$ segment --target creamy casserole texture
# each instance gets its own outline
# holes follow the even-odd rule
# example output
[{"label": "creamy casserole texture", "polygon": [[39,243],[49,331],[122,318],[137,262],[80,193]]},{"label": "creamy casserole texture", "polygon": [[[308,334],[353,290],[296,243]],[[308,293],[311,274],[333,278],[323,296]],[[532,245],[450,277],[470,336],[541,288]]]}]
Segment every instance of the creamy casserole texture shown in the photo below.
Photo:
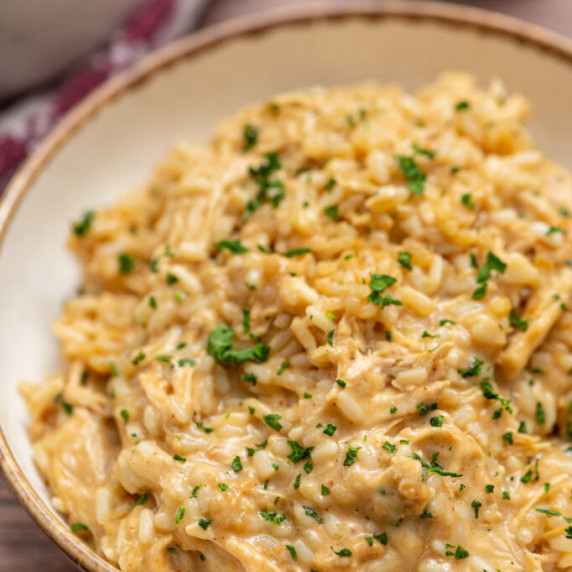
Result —
[{"label": "creamy casserole texture", "polygon": [[67,302],[55,329],[66,361],[62,371],[41,385],[22,385],[32,417],[31,431],[37,463],[50,488],[55,508],[65,514],[73,530],[123,571],[419,571],[572,571],[572,390],[572,314],[567,307],[572,284],[570,221],[572,182],[570,175],[535,148],[523,124],[530,110],[524,97],[506,94],[498,80],[481,90],[467,74],[448,74],[413,97],[396,86],[365,85],[282,94],[223,123],[208,147],[176,146],[147,185],[104,210],[86,213],[74,226],[69,245],[83,266],[82,292]]}]

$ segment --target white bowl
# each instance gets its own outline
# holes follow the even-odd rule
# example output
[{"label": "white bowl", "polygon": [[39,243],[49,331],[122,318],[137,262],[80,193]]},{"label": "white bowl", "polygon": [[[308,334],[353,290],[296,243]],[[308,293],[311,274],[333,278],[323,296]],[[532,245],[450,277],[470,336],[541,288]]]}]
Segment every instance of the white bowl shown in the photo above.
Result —
[{"label": "white bowl", "polygon": [[384,3],[351,2],[344,7],[316,8],[246,18],[204,31],[163,49],[120,77],[113,79],[65,118],[15,176],[0,205],[0,237],[3,241],[0,257],[0,298],[3,310],[0,331],[1,394],[0,407],[0,454],[2,465],[17,494],[48,534],[89,571],[114,570],[70,533],[50,505],[50,497],[34,465],[27,430],[27,413],[17,390],[18,380],[40,380],[58,367],[58,349],[49,325],[59,314],[62,301],[78,284],[76,265],[63,246],[72,220],[87,208],[96,208],[110,203],[126,190],[144,181],[170,146],[177,140],[205,141],[216,121],[244,105],[265,99],[275,93],[303,86],[343,84],[369,79],[401,83],[413,90],[447,69],[467,69],[485,83],[493,76],[503,77],[509,90],[524,92],[536,109],[531,128],[540,146],[550,155],[572,169],[572,44],[550,33],[512,19],[472,9],[424,2]]}]

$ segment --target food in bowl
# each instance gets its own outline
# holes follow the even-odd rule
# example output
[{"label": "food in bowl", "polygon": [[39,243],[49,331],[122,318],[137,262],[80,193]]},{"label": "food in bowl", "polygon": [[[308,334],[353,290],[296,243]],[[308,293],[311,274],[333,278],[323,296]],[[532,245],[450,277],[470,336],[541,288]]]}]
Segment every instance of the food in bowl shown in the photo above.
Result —
[{"label": "food in bowl", "polygon": [[567,441],[572,438],[571,377],[572,314],[567,307],[572,282],[570,224],[572,177],[536,149],[524,124],[530,108],[523,96],[507,94],[499,80],[482,90],[469,75],[453,72],[411,96],[397,86],[362,85],[285,93],[223,122],[209,146],[177,145],[147,185],[102,211],[86,213],[73,225],[70,244],[84,271],[81,291],[67,303],[55,328],[66,364],[44,384],[22,386],[32,417],[31,432],[37,464],[51,489],[54,507],[63,513],[75,532],[121,570],[307,570],[332,571],[565,570],[572,566],[572,459]]}]

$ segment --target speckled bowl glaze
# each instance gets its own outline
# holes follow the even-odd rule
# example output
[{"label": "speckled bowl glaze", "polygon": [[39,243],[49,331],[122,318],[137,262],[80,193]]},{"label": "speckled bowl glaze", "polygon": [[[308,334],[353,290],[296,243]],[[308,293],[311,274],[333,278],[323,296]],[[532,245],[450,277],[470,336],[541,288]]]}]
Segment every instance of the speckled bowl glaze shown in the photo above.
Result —
[{"label": "speckled bowl glaze", "polygon": [[0,204],[0,299],[3,305],[0,326],[0,428],[0,464],[17,495],[45,532],[83,569],[93,572],[116,570],[74,535],[51,506],[49,494],[34,465],[28,433],[26,408],[16,388],[19,380],[41,380],[58,366],[58,348],[49,326],[59,313],[62,301],[77,286],[76,266],[64,246],[71,220],[88,207],[97,208],[113,201],[121,192],[144,181],[170,146],[178,140],[205,141],[215,122],[244,105],[264,99],[276,93],[305,86],[343,84],[371,79],[383,82],[398,82],[412,90],[434,79],[442,70],[466,69],[485,82],[492,76],[502,76],[509,90],[524,92],[536,109],[531,125],[539,145],[551,156],[572,169],[572,43],[549,32],[507,17],[468,8],[429,2],[362,2],[358,0],[342,5],[313,4],[302,10],[284,10],[240,19],[207,29],[156,52],[128,71],[105,84],[61,121],[14,177]]}]

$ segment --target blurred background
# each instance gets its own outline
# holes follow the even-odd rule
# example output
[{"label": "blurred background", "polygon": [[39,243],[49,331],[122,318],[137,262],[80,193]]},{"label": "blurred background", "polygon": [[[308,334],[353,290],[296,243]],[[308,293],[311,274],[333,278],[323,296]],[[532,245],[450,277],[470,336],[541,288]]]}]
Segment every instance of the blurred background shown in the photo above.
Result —
[{"label": "blurred background", "polygon": [[[312,0],[42,0],[0,0],[0,193],[17,167],[58,120],[65,113],[105,80],[137,61],[147,53],[181,36],[231,18],[289,7],[311,4]],[[40,569],[44,572],[70,572],[76,569],[39,529],[16,500],[4,479],[0,474],[0,572],[27,572]],[[449,3],[465,4],[505,13],[543,26],[572,39],[572,0],[449,0]],[[334,4],[351,3],[352,0],[329,0]]]}]

